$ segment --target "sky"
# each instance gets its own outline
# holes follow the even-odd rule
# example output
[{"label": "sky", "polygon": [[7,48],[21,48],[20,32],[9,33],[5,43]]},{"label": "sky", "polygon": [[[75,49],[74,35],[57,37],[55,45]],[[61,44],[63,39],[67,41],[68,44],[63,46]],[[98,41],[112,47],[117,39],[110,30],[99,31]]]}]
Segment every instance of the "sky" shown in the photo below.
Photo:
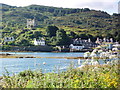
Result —
[{"label": "sky", "polygon": [[0,3],[2,3],[14,6],[27,6],[33,4],[48,6],[60,7],[67,8],[89,8],[91,9],[104,11],[112,15],[114,13],[118,13],[118,3],[120,0],[0,0]]}]

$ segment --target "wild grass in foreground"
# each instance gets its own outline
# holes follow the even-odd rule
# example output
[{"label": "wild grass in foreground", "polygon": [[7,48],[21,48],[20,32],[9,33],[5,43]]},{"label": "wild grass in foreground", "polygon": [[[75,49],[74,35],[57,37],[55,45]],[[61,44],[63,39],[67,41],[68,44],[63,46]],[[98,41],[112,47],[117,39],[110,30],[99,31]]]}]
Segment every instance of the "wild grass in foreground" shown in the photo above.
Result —
[{"label": "wild grass in foreground", "polygon": [[8,74],[4,74],[3,77],[4,78],[3,81],[4,81],[3,86],[5,88],[118,88],[120,85],[120,81],[119,77],[120,77],[119,73],[120,69],[119,70],[120,65],[118,64],[107,65],[103,64],[105,65],[87,65],[80,69],[80,68],[75,69],[70,67],[67,71],[59,73],[42,73],[42,70],[36,71],[27,70],[19,73],[19,74],[11,76],[9,76],[9,72],[6,73]]}]

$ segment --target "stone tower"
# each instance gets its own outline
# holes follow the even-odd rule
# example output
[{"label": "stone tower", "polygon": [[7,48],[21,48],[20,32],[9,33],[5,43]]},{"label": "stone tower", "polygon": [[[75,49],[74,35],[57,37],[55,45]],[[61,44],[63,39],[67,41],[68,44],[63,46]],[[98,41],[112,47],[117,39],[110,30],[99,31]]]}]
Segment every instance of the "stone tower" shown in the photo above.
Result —
[{"label": "stone tower", "polygon": [[36,24],[35,19],[27,19],[27,28],[32,28],[36,26]]}]

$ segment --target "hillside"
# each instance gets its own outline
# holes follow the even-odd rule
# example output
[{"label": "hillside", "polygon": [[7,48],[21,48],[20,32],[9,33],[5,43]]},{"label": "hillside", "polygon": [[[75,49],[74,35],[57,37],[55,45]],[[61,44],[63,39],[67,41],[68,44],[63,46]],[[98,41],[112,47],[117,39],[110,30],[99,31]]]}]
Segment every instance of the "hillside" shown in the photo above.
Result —
[{"label": "hillside", "polygon": [[[29,37],[30,34],[33,34],[33,32],[37,31],[41,32],[42,36],[45,36],[46,38],[46,30],[47,26],[53,25],[58,27],[59,29],[63,29],[65,30],[67,35],[70,36],[69,34],[72,32],[78,37],[82,34],[91,35],[94,37],[98,37],[96,36],[103,37],[109,37],[107,38],[113,37],[115,41],[116,40],[120,40],[120,32],[119,34],[120,29],[119,27],[120,25],[118,21],[120,14],[116,14],[110,15],[107,13],[103,11],[90,10],[89,8],[80,9],[76,8],[77,9],[51,7],[47,6],[36,5],[32,5],[24,7],[19,7],[2,4],[2,9],[1,7],[2,13],[2,32],[3,38],[7,36],[13,36],[17,39],[16,40],[23,38],[23,37],[29,39],[32,43],[33,37]],[[35,18],[37,25],[37,27],[33,29],[28,30],[26,26],[27,20],[28,19],[32,19]],[[3,41],[3,39],[0,40]],[[29,38],[26,37],[28,36]],[[73,38],[75,38],[74,36]]]}]

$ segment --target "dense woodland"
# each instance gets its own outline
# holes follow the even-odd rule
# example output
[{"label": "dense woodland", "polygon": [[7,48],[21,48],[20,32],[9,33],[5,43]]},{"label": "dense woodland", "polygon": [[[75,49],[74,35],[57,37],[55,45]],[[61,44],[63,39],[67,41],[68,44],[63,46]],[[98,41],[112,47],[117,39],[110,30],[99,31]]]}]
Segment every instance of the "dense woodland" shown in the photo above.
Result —
[{"label": "dense woodland", "polygon": [[[116,41],[119,41],[120,43],[120,24],[119,22],[120,14],[113,13],[115,14],[111,15],[110,15],[106,12],[102,11],[90,10],[89,8],[77,9],[79,8],[74,9],[70,8],[61,8],[45,6],[37,5],[32,5],[24,7],[20,7],[5,5],[7,4],[2,4],[2,8],[0,8],[2,11],[2,21],[1,28],[2,38],[0,39],[1,43],[1,44],[8,45],[20,46],[19,45],[25,46],[29,46],[33,45],[33,42],[34,38],[41,38],[41,37],[45,38],[47,45],[69,45],[72,41],[72,39],[79,38],[86,39],[91,38],[92,41],[95,41],[97,37],[103,38],[104,37],[109,38],[113,38],[115,42]],[[37,26],[31,29],[26,27],[27,19],[32,19],[35,18],[37,25]],[[15,39],[15,41],[8,42],[4,42],[4,37],[14,37]]]}]

